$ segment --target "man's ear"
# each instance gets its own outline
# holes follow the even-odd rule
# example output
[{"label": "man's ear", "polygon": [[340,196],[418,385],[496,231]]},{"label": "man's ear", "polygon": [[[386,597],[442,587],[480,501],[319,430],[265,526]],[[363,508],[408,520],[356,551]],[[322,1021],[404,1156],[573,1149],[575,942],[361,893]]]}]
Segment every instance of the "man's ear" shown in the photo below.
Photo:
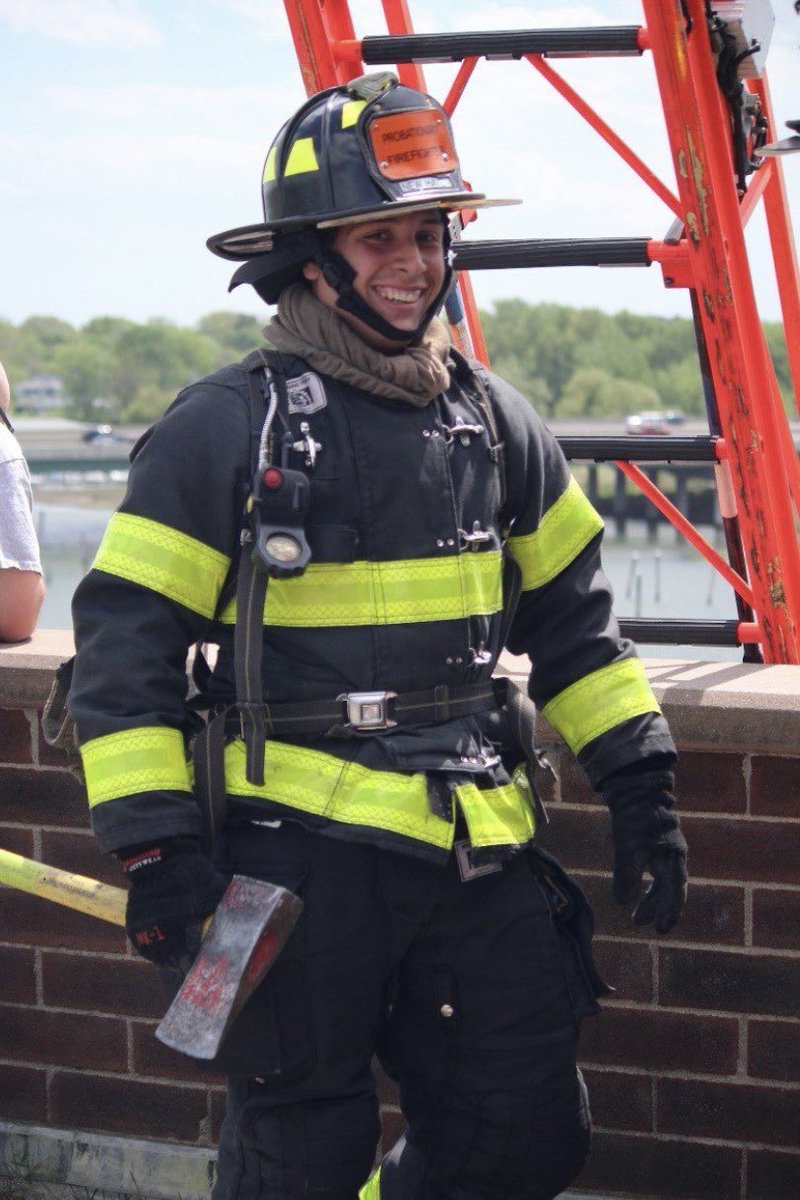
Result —
[{"label": "man's ear", "polygon": [[303,276],[312,283],[320,277],[322,272],[320,266],[316,262],[308,261],[302,265]]}]

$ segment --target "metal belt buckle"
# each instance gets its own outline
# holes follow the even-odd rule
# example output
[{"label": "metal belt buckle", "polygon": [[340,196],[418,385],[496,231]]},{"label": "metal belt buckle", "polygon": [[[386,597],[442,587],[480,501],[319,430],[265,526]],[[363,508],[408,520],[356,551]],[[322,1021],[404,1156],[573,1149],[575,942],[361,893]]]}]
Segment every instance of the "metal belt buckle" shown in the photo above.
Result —
[{"label": "metal belt buckle", "polygon": [[391,718],[392,706],[397,697],[397,693],[390,691],[379,691],[377,692],[355,692],[340,695],[337,699],[345,703],[347,720],[349,727],[356,730],[370,731],[390,728],[397,725],[397,721]]}]

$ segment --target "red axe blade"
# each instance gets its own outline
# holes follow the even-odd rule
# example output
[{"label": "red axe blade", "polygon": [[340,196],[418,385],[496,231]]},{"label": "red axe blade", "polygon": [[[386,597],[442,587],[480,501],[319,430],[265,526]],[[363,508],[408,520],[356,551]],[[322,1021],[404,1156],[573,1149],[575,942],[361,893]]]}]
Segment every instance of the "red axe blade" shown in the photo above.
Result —
[{"label": "red axe blade", "polygon": [[156,1035],[165,1045],[195,1058],[212,1059],[217,1053],[232,1022],[279,955],[303,909],[303,903],[296,895],[281,886],[235,874],[213,916],[200,951],[169,1008],[156,1030]]}]

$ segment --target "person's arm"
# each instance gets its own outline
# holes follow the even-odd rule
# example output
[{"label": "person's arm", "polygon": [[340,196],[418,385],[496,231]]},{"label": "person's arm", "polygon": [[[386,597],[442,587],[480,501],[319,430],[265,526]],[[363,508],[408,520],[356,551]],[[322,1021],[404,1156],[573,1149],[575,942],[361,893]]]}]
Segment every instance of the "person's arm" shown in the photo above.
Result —
[{"label": "person's arm", "polygon": [[0,642],[17,642],[29,638],[35,629],[45,594],[45,587],[42,575],[35,571],[8,568],[0,570]]},{"label": "person's arm", "polygon": [[612,606],[612,593],[601,564],[602,521],[573,479],[556,440],[519,394],[495,378],[507,455],[509,550],[521,570],[521,596],[508,639],[509,650],[531,658],[529,695],[571,749],[593,788],[601,792],[611,811],[615,858],[613,894],[620,904],[633,904],[638,900],[645,869],[654,880],[632,914],[638,924],[654,921],[658,933],[668,932],[679,919],[685,899],[687,850],[674,807],[672,768],[676,758],[674,743],[632,642],[622,639]]},{"label": "person's arm", "polygon": [[193,796],[185,745],[196,727],[185,703],[187,688],[186,665],[188,647],[208,636],[223,583],[237,551],[242,498],[237,491],[237,471],[249,459],[249,420],[243,372],[224,373],[225,384],[204,382],[186,390],[134,449],[126,497],[110,521],[91,570],[77,587],[72,606],[77,652],[69,699],[85,774],[92,826],[103,852],[116,852],[174,837],[199,837],[201,817]]},{"label": "person's arm", "polygon": [[30,479],[25,461],[17,450],[19,457],[14,457],[0,465],[0,641],[7,642],[21,641],[31,636],[36,626],[45,594],[45,587],[41,569],[38,541],[33,523]]}]

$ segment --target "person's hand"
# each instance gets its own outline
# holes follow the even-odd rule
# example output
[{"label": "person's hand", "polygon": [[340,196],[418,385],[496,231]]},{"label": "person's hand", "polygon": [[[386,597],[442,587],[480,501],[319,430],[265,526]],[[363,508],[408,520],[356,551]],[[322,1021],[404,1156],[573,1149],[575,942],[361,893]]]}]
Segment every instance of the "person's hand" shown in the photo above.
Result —
[{"label": "person's hand", "polygon": [[[637,774],[612,777],[603,786],[603,796],[611,811],[614,849],[613,897],[621,905],[635,904],[631,919],[637,926],[654,922],[657,934],[667,933],[678,923],[685,904],[688,885],[687,846],[674,805],[672,772],[666,771],[643,771]],[[651,875],[652,881],[640,900],[645,870]]]},{"label": "person's hand", "polygon": [[126,931],[133,946],[142,956],[160,967],[186,972],[200,947],[203,919],[215,910],[227,887],[227,881],[200,850],[196,839],[175,837],[118,851],[120,862],[130,883],[126,914]]}]

